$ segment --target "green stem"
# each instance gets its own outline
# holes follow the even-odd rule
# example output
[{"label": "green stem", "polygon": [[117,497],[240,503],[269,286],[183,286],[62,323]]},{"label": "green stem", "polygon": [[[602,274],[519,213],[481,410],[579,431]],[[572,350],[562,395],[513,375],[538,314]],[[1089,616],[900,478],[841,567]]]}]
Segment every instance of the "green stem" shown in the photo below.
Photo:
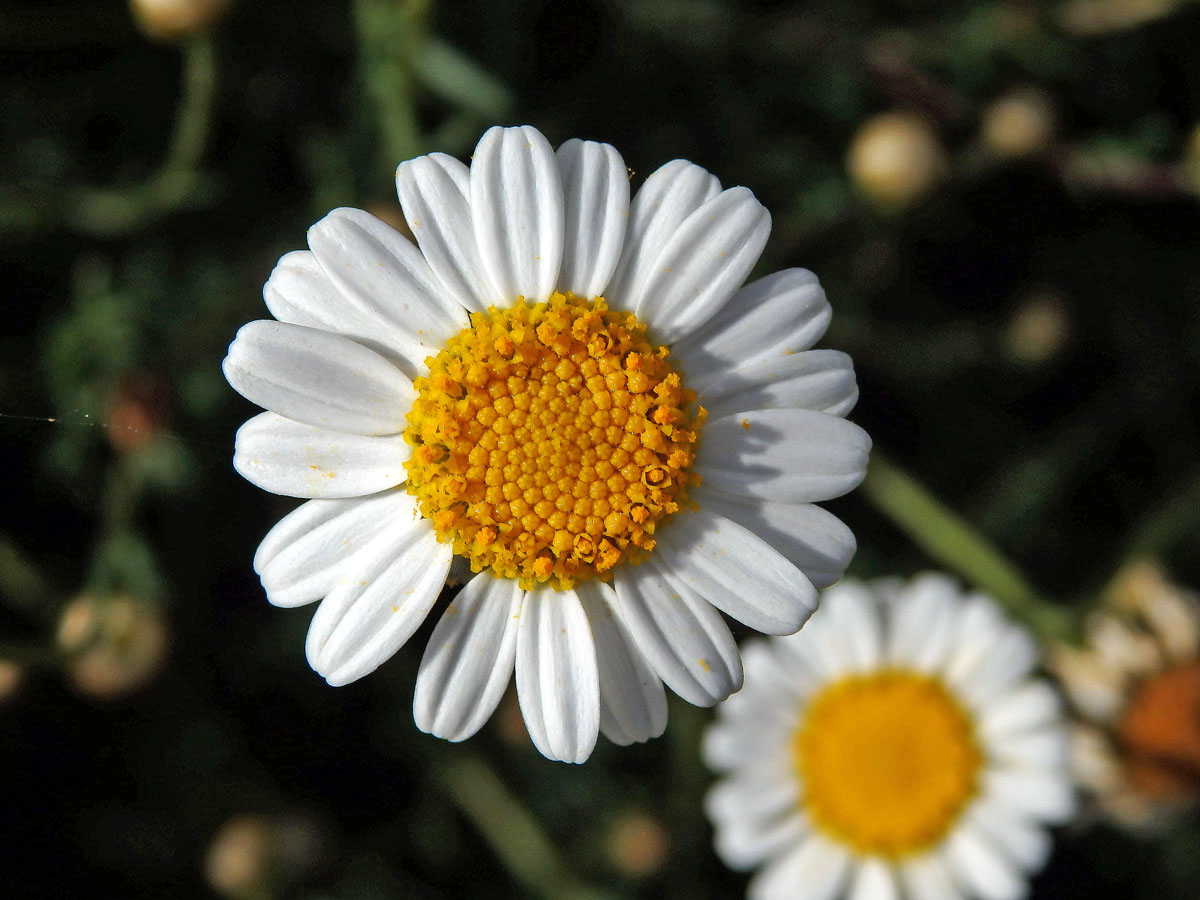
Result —
[{"label": "green stem", "polygon": [[354,15],[362,57],[362,72],[368,93],[374,105],[381,139],[381,150],[390,167],[421,154],[424,148],[416,111],[416,89],[414,71],[424,45],[431,0],[356,0]]},{"label": "green stem", "polygon": [[552,900],[614,900],[609,894],[584,884],[574,875],[539,824],[482,758],[466,755],[442,767],[438,780],[442,789],[475,826],[505,867],[530,895]]},{"label": "green stem", "polygon": [[45,622],[53,621],[57,612],[56,604],[51,603],[52,591],[48,581],[12,539],[7,535],[0,532],[0,593],[11,606]]},{"label": "green stem", "polygon": [[200,163],[207,143],[215,102],[218,70],[214,45],[210,37],[203,35],[191,40],[184,48],[183,90],[166,156],[159,174],[160,179],[174,172],[193,171]]},{"label": "green stem", "polygon": [[1043,600],[1022,575],[985,537],[962,518],[943,504],[915,479],[885,459],[879,451],[874,450],[862,489],[869,500],[936,561],[956,571],[992,597],[1046,640],[1066,639],[1071,633],[1071,618],[1066,611]]},{"label": "green stem", "polygon": [[126,187],[112,188],[85,187],[34,189],[0,187],[3,211],[0,215],[0,232],[16,230],[28,231],[61,224],[86,235],[108,237],[128,233],[178,209],[204,204],[205,179],[198,168],[208,140],[217,86],[217,66],[213,43],[208,36],[196,37],[183,50],[183,75],[181,93],[169,145],[158,168],[141,183]]},{"label": "green stem", "polygon": [[76,192],[69,221],[76,229],[90,234],[107,235],[124,233],[195,201],[202,181],[198,166],[202,158],[211,124],[217,84],[217,68],[214,47],[210,38],[205,35],[195,38],[185,45],[182,90],[168,149],[158,169],[140,185],[126,189],[82,189]]},{"label": "green stem", "polygon": [[1192,474],[1186,484],[1179,488],[1173,488],[1167,497],[1139,520],[1132,530],[1132,536],[1128,543],[1127,550],[1129,556],[1160,556],[1183,538],[1193,536],[1200,516],[1200,471]]}]

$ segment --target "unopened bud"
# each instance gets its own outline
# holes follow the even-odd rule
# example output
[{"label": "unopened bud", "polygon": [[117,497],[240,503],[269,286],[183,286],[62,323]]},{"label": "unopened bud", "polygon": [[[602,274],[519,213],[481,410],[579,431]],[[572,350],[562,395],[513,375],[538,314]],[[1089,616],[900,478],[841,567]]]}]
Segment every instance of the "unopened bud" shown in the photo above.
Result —
[{"label": "unopened bud", "polygon": [[1054,135],[1055,117],[1053,105],[1046,94],[1034,88],[1023,88],[1011,92],[992,102],[984,112],[980,130],[980,136],[986,148],[997,156],[1008,158],[1030,157],[1042,153],[1050,147]]},{"label": "unopened bud", "polygon": [[67,605],[60,618],[57,636],[59,646],[68,656],[65,667],[70,680],[82,693],[103,699],[112,699],[132,692],[144,686],[157,674],[166,656],[168,637],[166,622],[158,608],[122,595],[100,598],[83,594]]},{"label": "unopened bud", "polygon": [[146,36],[154,41],[173,42],[205,32],[218,22],[230,6],[233,0],[130,0],[130,7],[137,24]]},{"label": "unopened bud", "polygon": [[862,125],[852,141],[847,160],[848,171],[856,187],[877,206],[890,211],[903,209],[927,194],[945,176],[948,166],[946,154],[931,128],[922,118],[906,112],[890,112],[874,116]]}]

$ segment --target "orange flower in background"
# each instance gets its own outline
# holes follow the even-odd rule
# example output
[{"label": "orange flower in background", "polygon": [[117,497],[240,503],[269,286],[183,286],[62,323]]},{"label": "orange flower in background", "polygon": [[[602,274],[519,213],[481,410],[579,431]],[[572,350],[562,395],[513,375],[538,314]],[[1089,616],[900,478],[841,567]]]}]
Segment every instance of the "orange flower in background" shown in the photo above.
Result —
[{"label": "orange flower in background", "polygon": [[1200,605],[1194,595],[1169,582],[1157,564],[1143,560],[1121,570],[1108,588],[1105,606],[1088,619],[1084,648],[1059,648],[1051,660],[1078,715],[1072,734],[1072,762],[1078,781],[1093,795],[1098,811],[1121,824],[1138,828],[1162,825],[1200,799]]}]

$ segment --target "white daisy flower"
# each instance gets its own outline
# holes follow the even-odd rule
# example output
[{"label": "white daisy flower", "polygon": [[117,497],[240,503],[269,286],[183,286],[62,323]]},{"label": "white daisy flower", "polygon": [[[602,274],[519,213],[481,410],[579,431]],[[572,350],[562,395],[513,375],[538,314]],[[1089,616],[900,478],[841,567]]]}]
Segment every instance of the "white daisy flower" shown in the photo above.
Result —
[{"label": "white daisy flower", "polygon": [[754,641],[745,647],[746,686],[722,707],[705,736],[704,753],[709,765],[725,774],[706,797],[718,853],[733,869],[763,868],[750,880],[749,897],[870,900],[979,898],[998,900],[1025,896],[1028,875],[1045,864],[1052,843],[1044,825],[1066,821],[1074,806],[1059,699],[1047,683],[1029,677],[1039,651],[1029,632],[1008,622],[993,602],[980,595],[963,596],[953,579],[931,573],[908,582],[843,583],[826,592],[823,611],[797,636]]},{"label": "white daisy flower", "polygon": [[266,305],[275,318],[242,327],[223,365],[230,385],[266,411],[238,431],[234,465],[244,477],[269,492],[310,499],[267,534],[254,561],[271,603],[290,607],[321,600],[306,640],[309,664],[335,686],[366,676],[398,650],[433,609],[457,555],[473,574],[435,627],[420,667],[413,706],[419,728],[456,742],[474,734],[492,713],[515,667],[519,702],[534,744],[548,758],[579,762],[590,755],[599,731],[621,744],[654,738],[666,727],[663,682],[692,703],[711,706],[741,686],[741,657],[720,610],[760,631],[790,634],[801,627],[817,603],[816,589],[839,579],[856,546],[850,530],[813,502],[844,494],[863,479],[870,440],[845,418],[858,396],[851,360],[841,352],[810,349],[823,333],[831,312],[815,276],[801,269],[784,270],[742,287],[771,230],[769,214],[744,186],[725,189],[703,168],[678,159],[652,173],[631,201],[626,164],[610,145],[572,139],[554,151],[540,132],[528,126],[488,130],[468,166],[439,153],[403,162],[397,171],[398,194],[418,246],[362,210],[336,209],[308,231],[309,250],[284,255],[264,288]]}]

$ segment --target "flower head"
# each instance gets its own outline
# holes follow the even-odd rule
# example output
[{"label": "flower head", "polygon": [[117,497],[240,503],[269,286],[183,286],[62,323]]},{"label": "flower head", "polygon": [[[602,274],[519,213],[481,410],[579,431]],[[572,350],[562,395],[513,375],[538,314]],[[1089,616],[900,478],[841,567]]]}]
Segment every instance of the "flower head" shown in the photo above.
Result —
[{"label": "flower head", "polygon": [[1076,777],[1094,799],[1098,810],[1117,822],[1136,829],[1162,826],[1200,801],[1200,605],[1195,596],[1170,583],[1156,564],[1141,560],[1122,569],[1108,589],[1106,606],[1088,618],[1085,648],[1059,647],[1050,659],[1078,716],[1072,728],[1071,755]]},{"label": "flower head", "polygon": [[416,245],[362,210],[336,209],[309,230],[309,250],[284,255],[264,288],[270,319],[242,327],[223,367],[233,388],[268,410],[239,429],[234,465],[243,476],[266,491],[310,499],[267,534],[254,561],[271,603],[291,607],[320,600],[306,643],[309,662],[332,684],[346,684],[376,669],[408,639],[435,605],[455,558],[472,575],[437,624],[421,664],[414,703],[418,727],[454,741],[469,737],[489,718],[515,669],[520,705],[535,746],[549,758],[586,760],[600,730],[617,743],[647,740],[665,727],[663,682],[692,703],[711,706],[741,686],[739,651],[718,609],[761,631],[786,634],[799,629],[816,605],[816,590],[838,579],[854,551],[854,537],[841,522],[813,504],[851,490],[863,477],[870,439],[845,418],[858,396],[851,362],[840,352],[810,349],[825,330],[830,310],[814,275],[788,269],[742,287],[769,236],[770,216],[745,187],[726,188],[700,167],[678,159],[652,173],[631,201],[625,162],[612,146],[571,139],[555,151],[535,128],[489,129],[467,166],[441,153],[406,161],[397,171],[398,193]]},{"label": "flower head", "polygon": [[751,898],[912,898],[1019,897],[1026,891],[1025,875],[1043,865],[1050,848],[1044,824],[1065,820],[1073,805],[1058,698],[1047,684],[1029,677],[1038,653],[1031,635],[1005,620],[991,601],[979,595],[964,596],[949,578],[928,574],[908,582],[843,583],[825,592],[824,609],[799,635],[754,642],[745,648],[746,686],[721,708],[704,741],[708,763],[727,776],[710,791],[707,805],[719,854],[733,868],[764,867],[749,884]]}]

